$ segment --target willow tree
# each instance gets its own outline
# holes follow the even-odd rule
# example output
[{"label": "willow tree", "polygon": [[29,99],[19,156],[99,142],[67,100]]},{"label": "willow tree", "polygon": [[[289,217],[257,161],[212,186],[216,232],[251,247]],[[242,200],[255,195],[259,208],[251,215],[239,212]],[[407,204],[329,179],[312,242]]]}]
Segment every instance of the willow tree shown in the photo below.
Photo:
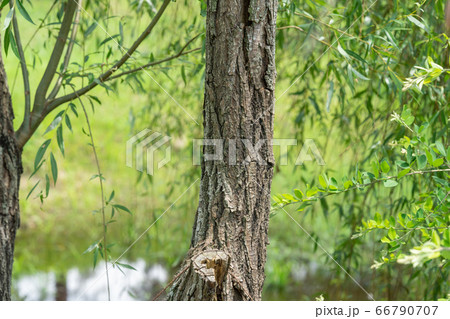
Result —
[{"label": "willow tree", "polygon": [[[10,10],[5,16],[4,48],[15,53],[20,62],[24,87],[24,105],[17,105],[11,99],[2,57],[0,54],[0,300],[9,300],[11,296],[11,280],[16,232],[19,226],[19,186],[22,173],[22,151],[44,120],[68,102],[85,98],[87,93],[99,86],[107,87],[109,82],[121,78],[126,78],[149,67],[172,60],[189,53],[200,50],[200,48],[187,50],[187,46],[194,40],[189,41],[173,55],[141,65],[130,59],[143,42],[152,32],[172,0],[163,0],[159,10],[151,12],[152,18],[149,24],[126,50],[105,31],[106,38],[102,43],[113,40],[120,50],[110,47],[111,54],[110,61],[112,66],[108,69],[104,65],[95,73],[85,71],[84,67],[80,70],[70,70],[75,42],[84,41],[87,36],[98,24],[90,13],[85,12],[82,0],[54,1],[49,11],[59,6],[57,16],[60,23],[50,24],[57,27],[57,38],[48,40],[47,44],[53,43],[53,48],[40,81],[35,86],[30,81],[25,49],[20,37],[20,27],[15,13],[19,12],[26,20],[32,21],[21,0],[2,0],[0,4],[0,10],[5,12],[10,4]],[[34,167],[39,168],[42,164],[49,143],[47,140],[38,151]],[[14,131],[14,111],[23,112],[23,120]],[[83,25],[85,32],[79,34],[80,18],[81,14],[87,14],[85,21],[89,25]],[[90,9],[97,8],[105,1],[89,2]],[[97,10],[100,18],[105,18],[106,10]],[[58,134],[58,144],[61,144],[62,130]],[[122,54],[115,59],[115,52]],[[81,79],[88,78],[87,84]],[[56,183],[56,176],[52,177]]]},{"label": "willow tree", "polygon": [[[270,206],[270,193],[274,162],[271,144],[273,133],[275,71],[275,40],[277,0],[242,0],[236,1],[208,0],[206,24],[206,64],[204,106],[204,140],[220,141],[203,147],[202,173],[199,204],[194,225],[190,249],[169,295],[169,300],[261,300],[264,275]],[[217,145],[223,150],[223,157],[210,160],[207,154],[215,154]]]}]

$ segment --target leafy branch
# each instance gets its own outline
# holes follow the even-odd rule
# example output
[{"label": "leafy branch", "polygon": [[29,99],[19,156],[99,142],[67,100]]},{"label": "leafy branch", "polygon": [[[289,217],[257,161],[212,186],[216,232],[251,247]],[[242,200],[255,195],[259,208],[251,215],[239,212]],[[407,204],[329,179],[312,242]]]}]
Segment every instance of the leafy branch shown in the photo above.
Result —
[{"label": "leafy branch", "polygon": [[[105,271],[106,275],[107,287],[108,301],[110,301],[110,287],[108,267],[107,232],[107,226],[105,212],[105,198],[103,182],[103,178],[97,153],[91,126],[89,121],[89,117],[86,110],[84,104],[78,95],[78,99],[83,110],[85,116],[91,142],[91,145],[93,152],[95,160],[100,188],[101,196],[101,210],[102,220],[103,228],[102,226],[103,234],[103,249],[105,265]],[[76,93],[75,89],[72,90]]]}]

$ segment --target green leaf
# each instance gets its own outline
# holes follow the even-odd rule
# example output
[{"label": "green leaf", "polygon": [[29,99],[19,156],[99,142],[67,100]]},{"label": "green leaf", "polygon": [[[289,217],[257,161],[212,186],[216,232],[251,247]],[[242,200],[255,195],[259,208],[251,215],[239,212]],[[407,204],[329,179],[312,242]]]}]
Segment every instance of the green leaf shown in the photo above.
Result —
[{"label": "green leaf", "polygon": [[63,111],[59,113],[58,114],[47,128],[45,132],[44,131],[44,135],[56,128],[60,123],[62,119],[62,113],[64,113],[64,111]]},{"label": "green leaf", "polygon": [[296,202],[297,200],[295,197],[290,194],[283,194],[283,197],[289,201],[292,202]]},{"label": "green leaf", "polygon": [[407,16],[408,20],[417,26],[421,29],[427,32],[428,34],[429,32],[429,31],[427,27],[421,22],[412,16]]},{"label": "green leaf", "polygon": [[55,186],[58,176],[58,172],[57,163],[54,157],[53,153],[50,153],[50,157],[51,167],[52,175],[54,183]]},{"label": "green leaf", "polygon": [[398,237],[394,228],[390,228],[388,232],[388,237],[392,240],[393,240]]},{"label": "green leaf", "polygon": [[27,201],[28,199],[33,192],[36,188],[40,182],[40,180],[38,180],[38,181],[33,187],[28,194],[26,198]]},{"label": "green leaf", "polygon": [[377,212],[374,217],[375,221],[378,225],[381,225],[382,221],[382,217],[380,213]]},{"label": "green leaf", "polygon": [[97,23],[95,22],[92,24],[91,24],[85,32],[84,35],[85,38],[89,36],[96,28],[97,27]]},{"label": "green leaf", "polygon": [[423,154],[418,157],[417,165],[418,163],[418,169],[421,170],[425,168],[427,164],[427,158],[425,154]]},{"label": "green leaf", "polygon": [[299,199],[302,199],[304,195],[303,194],[300,190],[296,189],[294,191],[295,196]]},{"label": "green leaf", "polygon": [[185,69],[184,65],[182,65],[181,70],[181,75],[185,85],[187,84],[186,74],[185,73]]},{"label": "green leaf", "polygon": [[445,157],[446,155],[447,157],[447,153],[443,144],[441,141],[442,140],[436,140],[435,143],[436,147],[441,154],[442,155]]},{"label": "green leaf", "polygon": [[1,4],[0,5],[0,10],[4,8],[9,2],[9,0],[3,0]]},{"label": "green leaf", "polygon": [[348,54],[357,60],[358,60],[363,63],[367,64],[369,63],[360,56],[354,52],[349,50],[345,49],[346,53]]},{"label": "green leaf", "polygon": [[345,58],[348,60],[350,60],[351,59],[348,53],[342,48],[340,44],[339,43],[337,49],[340,54]]},{"label": "green leaf", "polygon": [[95,242],[88,247],[82,254],[86,254],[92,251],[97,247],[98,243],[98,241]]},{"label": "green leaf", "polygon": [[432,164],[433,167],[438,167],[442,165],[444,163],[444,159],[443,158],[439,158],[439,159],[434,160]]},{"label": "green leaf", "polygon": [[46,173],[45,177],[46,181],[46,196],[47,198],[49,193],[50,187],[50,180],[48,175]]},{"label": "green leaf", "polygon": [[135,268],[128,264],[125,264],[117,262],[115,263],[121,266],[121,267],[137,271]]},{"label": "green leaf", "polygon": [[392,179],[391,179],[384,181],[384,186],[388,188],[394,187],[398,185],[398,182]]},{"label": "green leaf", "polygon": [[348,180],[344,182],[344,188],[347,189],[348,189],[353,186],[353,185],[352,181]]},{"label": "green leaf", "polygon": [[326,109],[327,112],[330,112],[330,107],[333,95],[334,89],[334,83],[333,81],[329,81],[329,89],[327,94]]},{"label": "green leaf", "polygon": [[435,154],[432,150],[431,152],[427,150],[425,150],[426,155],[428,163],[430,163],[430,165],[433,163],[436,158],[435,159]]},{"label": "green leaf", "polygon": [[319,178],[319,183],[322,187],[326,189],[328,188],[328,184],[327,183],[322,175],[320,175]]},{"label": "green leaf", "polygon": [[115,194],[115,191],[113,190],[110,195],[108,202],[112,202],[110,201],[114,198]]},{"label": "green leaf", "polygon": [[116,204],[113,205],[113,206],[118,209],[129,213],[130,214],[132,214],[132,212],[126,207],[122,205]]},{"label": "green leaf", "polygon": [[369,81],[370,79],[365,76],[357,71],[357,70],[352,67],[351,69],[354,74],[360,79],[362,80]]},{"label": "green leaf", "polygon": [[14,11],[14,7],[12,7],[9,11],[5,18],[4,25],[4,26],[3,30],[7,30],[5,29],[9,28],[11,21],[13,17]]},{"label": "green leaf", "polygon": [[440,238],[436,230],[433,230],[432,235],[432,239],[431,237],[432,242],[436,244],[438,246],[440,246]]},{"label": "green leaf", "polygon": [[381,163],[380,167],[381,167],[382,172],[386,174],[390,171],[390,167],[387,161],[385,160],[384,159]]},{"label": "green leaf", "polygon": [[315,187],[313,187],[313,188],[307,191],[306,194],[307,197],[311,197],[315,195],[316,193],[317,195],[318,189]]},{"label": "green leaf", "polygon": [[8,31],[10,30],[6,30],[3,43],[4,45],[4,50],[7,57],[8,53],[8,52],[10,44],[10,34],[12,34]]},{"label": "green leaf", "polygon": [[65,122],[67,126],[70,130],[72,133],[72,126],[69,118],[67,114],[65,116]]},{"label": "green leaf", "polygon": [[48,147],[52,140],[48,139],[41,145],[36,154],[35,160],[34,163],[34,168],[37,169]]},{"label": "green leaf", "polygon": [[28,13],[23,6],[23,3],[22,5],[21,0],[16,0],[16,2],[18,9],[21,14],[25,19],[33,24],[35,24],[34,23]]},{"label": "green leaf", "polygon": [[64,157],[65,153],[64,142],[63,137],[62,126],[59,126],[57,130],[57,140],[58,146],[60,150]]},{"label": "green leaf", "polygon": [[399,173],[397,177],[399,179],[403,177],[410,172],[410,168],[406,168],[408,169],[405,169],[399,172]]},{"label": "green leaf", "polygon": [[5,50],[7,54],[8,46],[10,45],[12,50],[16,57],[20,60],[20,57],[17,45],[12,31],[11,26],[9,26],[5,32]]},{"label": "green leaf", "polygon": [[[450,251],[446,250],[444,250],[440,252],[441,256],[447,260],[450,260]],[[443,299],[446,300],[448,299]]]},{"label": "green leaf", "polygon": [[372,167],[372,172],[377,180],[379,177],[379,163],[376,161],[372,161],[371,165]]},{"label": "green leaf", "polygon": [[405,124],[409,126],[410,125],[414,123],[415,118],[412,114],[410,109],[409,109],[405,106],[403,109],[402,114],[401,112],[401,117]]},{"label": "green leaf", "polygon": [[97,263],[99,251],[101,252],[97,246],[94,252],[93,263],[93,268],[95,268]]}]

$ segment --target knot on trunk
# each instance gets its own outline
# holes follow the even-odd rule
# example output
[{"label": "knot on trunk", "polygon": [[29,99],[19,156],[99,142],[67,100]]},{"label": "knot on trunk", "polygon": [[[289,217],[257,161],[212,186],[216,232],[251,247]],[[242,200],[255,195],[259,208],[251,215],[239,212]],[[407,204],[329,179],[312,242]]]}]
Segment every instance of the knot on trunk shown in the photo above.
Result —
[{"label": "knot on trunk", "polygon": [[223,288],[223,283],[226,278],[228,271],[230,263],[230,256],[223,251],[213,249],[203,251],[193,257],[192,258],[192,265],[195,272],[206,282],[208,286],[214,289],[215,295],[215,300],[223,300],[222,292]]}]

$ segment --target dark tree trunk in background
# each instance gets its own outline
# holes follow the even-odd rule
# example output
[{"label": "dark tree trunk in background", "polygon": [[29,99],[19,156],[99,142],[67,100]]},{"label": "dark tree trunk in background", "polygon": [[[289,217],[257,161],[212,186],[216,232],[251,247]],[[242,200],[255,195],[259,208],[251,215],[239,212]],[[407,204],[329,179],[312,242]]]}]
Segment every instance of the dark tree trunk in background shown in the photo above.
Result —
[{"label": "dark tree trunk in background", "polygon": [[0,52],[0,300],[10,300],[11,296],[11,279],[16,231],[19,226],[19,200],[18,196],[20,177],[22,173],[21,156],[21,151],[17,145],[16,140],[14,135],[13,122],[14,117],[10,95],[1,54]]},{"label": "dark tree trunk in background", "polygon": [[[224,143],[224,160],[203,160],[199,205],[196,215],[190,250],[168,296],[168,300],[260,300],[265,276],[264,272],[270,208],[270,192],[274,161],[271,143],[273,132],[275,69],[275,40],[277,0],[208,0],[206,27],[206,68],[204,110],[204,139],[222,139]],[[243,140],[247,140],[259,152],[259,158],[245,146]],[[212,146],[204,146],[204,154],[214,154],[216,149]],[[236,152],[236,166],[232,163]]]},{"label": "dark tree trunk in background", "polygon": [[67,283],[66,276],[65,274],[61,274],[56,276],[56,290],[55,301],[67,301]]}]

